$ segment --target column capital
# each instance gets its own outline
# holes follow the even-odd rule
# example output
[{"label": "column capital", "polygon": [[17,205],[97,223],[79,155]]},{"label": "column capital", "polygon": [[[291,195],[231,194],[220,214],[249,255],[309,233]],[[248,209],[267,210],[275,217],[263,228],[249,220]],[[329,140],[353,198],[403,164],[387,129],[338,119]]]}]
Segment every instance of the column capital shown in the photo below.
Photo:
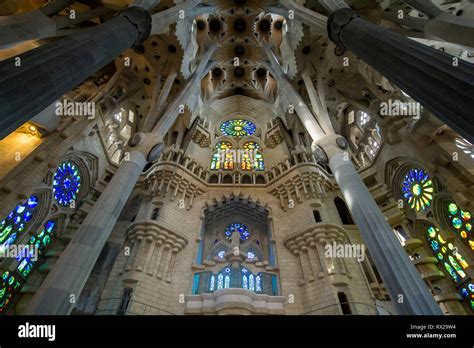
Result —
[{"label": "column capital", "polygon": [[347,48],[343,43],[340,38],[340,36],[345,26],[347,26],[351,21],[359,16],[357,12],[349,8],[344,8],[331,13],[328,19],[327,27],[329,38],[339,47]]},{"label": "column capital", "polygon": [[164,147],[163,143],[156,134],[152,133],[148,133],[138,132],[130,139],[129,144],[130,150],[140,152],[144,155],[148,162],[152,162],[158,159],[163,151]]},{"label": "column capital", "polygon": [[348,153],[350,156],[351,152],[348,141],[342,136],[335,134],[329,134],[320,139],[312,145],[313,153],[316,158],[320,163],[327,164],[331,158],[340,153]]},{"label": "column capital", "polygon": [[136,27],[138,33],[138,37],[134,44],[135,46],[140,44],[144,41],[149,37],[151,33],[152,23],[152,18],[149,12],[143,8],[136,6],[130,6],[121,12],[120,15],[127,19],[130,23]]}]

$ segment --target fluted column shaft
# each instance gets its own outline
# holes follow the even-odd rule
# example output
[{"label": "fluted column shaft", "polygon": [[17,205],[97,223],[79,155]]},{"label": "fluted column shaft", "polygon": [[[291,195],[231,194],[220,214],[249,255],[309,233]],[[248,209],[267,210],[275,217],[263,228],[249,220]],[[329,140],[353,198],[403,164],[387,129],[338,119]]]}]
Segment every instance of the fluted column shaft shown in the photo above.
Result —
[{"label": "fluted column shaft", "polygon": [[339,152],[330,159],[329,164],[350,211],[375,262],[396,310],[397,314],[414,315],[441,315],[442,313],[426,285],[408,257],[372,196],[355,169],[351,161],[346,159],[344,152]]},{"label": "fluted column shaft", "polygon": [[92,270],[101,251],[107,240],[147,161],[141,152],[130,152],[130,160],[123,162],[80,227],[35,295],[32,300],[27,310],[27,314],[40,315],[59,315],[69,314],[75,305],[71,298],[78,299],[81,292]]},{"label": "fluted column shaft", "polygon": [[0,139],[4,137],[29,120],[66,93],[74,88],[134,44],[148,37],[151,27],[151,18],[148,12],[136,7],[131,7],[104,24],[97,26],[27,52],[19,56],[0,62],[0,127]]},{"label": "fluted column shaft", "polygon": [[328,28],[329,36],[334,43],[350,50],[393,83],[407,93],[455,131],[471,142],[474,142],[474,124],[472,120],[472,110],[474,110],[474,65],[463,60],[454,57],[375,25],[359,17],[356,12],[348,9],[342,9],[331,14],[328,21]]}]

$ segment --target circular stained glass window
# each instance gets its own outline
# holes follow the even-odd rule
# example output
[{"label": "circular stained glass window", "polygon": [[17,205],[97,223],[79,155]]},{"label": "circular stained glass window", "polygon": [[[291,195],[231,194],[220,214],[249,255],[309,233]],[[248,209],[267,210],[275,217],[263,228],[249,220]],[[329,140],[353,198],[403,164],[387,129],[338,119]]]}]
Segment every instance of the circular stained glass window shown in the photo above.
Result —
[{"label": "circular stained glass window", "polygon": [[76,165],[71,162],[64,162],[58,166],[54,175],[53,184],[53,191],[55,199],[60,206],[71,206],[72,202],[76,200],[78,193],[80,189],[82,179],[79,170]]},{"label": "circular stained glass window", "polygon": [[402,186],[402,193],[404,198],[411,208],[417,211],[422,211],[430,206],[433,198],[433,191],[434,193],[433,183],[427,172],[421,169],[411,169],[406,175],[403,181]]},{"label": "circular stained glass window", "polygon": [[248,229],[244,224],[240,223],[232,223],[226,228],[225,233],[226,237],[230,239],[234,231],[238,231],[240,234],[240,239],[244,241],[248,239],[250,235],[250,233]]},{"label": "circular stained glass window", "polygon": [[221,125],[220,129],[222,133],[228,136],[240,137],[249,136],[254,134],[256,130],[256,125],[250,121],[239,119],[235,120],[230,120],[225,122]]}]

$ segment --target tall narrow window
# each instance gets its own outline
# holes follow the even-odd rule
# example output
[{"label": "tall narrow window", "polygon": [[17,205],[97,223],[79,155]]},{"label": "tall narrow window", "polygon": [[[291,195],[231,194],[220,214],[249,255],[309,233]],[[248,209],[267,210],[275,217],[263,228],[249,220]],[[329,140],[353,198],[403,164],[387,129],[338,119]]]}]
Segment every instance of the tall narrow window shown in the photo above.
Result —
[{"label": "tall narrow window", "polygon": [[154,208],[152,214],[151,219],[153,220],[157,220],[158,218],[160,209],[158,208]]},{"label": "tall narrow window", "polygon": [[317,210],[313,210],[313,215],[316,223],[321,222],[322,222],[321,215],[320,217],[320,212]]},{"label": "tall narrow window", "polygon": [[215,147],[216,151],[212,158],[210,169],[213,170],[218,170],[222,169],[227,170],[234,170],[234,153],[231,151],[233,147],[231,143],[223,141],[225,142],[219,142]]},{"label": "tall narrow window", "polygon": [[350,308],[346,294],[343,292],[338,292],[338,297],[341,308],[344,315],[348,315],[353,313],[352,312]]},{"label": "tall narrow window", "polygon": [[133,291],[133,288],[127,288],[129,287],[125,288],[124,287],[124,292],[122,298],[121,303],[118,310],[117,315],[125,315],[127,312],[132,295]]}]

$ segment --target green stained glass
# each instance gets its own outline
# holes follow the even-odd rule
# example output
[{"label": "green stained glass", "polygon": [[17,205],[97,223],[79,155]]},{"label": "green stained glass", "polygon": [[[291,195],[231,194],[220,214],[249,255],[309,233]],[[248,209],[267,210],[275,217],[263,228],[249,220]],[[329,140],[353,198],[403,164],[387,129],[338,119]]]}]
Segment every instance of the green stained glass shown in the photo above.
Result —
[{"label": "green stained glass", "polygon": [[221,125],[220,129],[222,133],[228,136],[240,137],[249,136],[254,134],[256,130],[256,126],[252,122],[245,120],[239,119],[230,120],[225,122]]}]

